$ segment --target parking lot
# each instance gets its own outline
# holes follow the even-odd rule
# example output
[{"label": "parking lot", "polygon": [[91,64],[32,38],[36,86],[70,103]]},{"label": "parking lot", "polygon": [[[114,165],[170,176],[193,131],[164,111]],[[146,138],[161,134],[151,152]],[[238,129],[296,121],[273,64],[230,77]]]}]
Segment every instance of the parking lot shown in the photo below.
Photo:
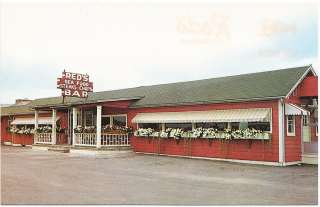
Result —
[{"label": "parking lot", "polygon": [[70,154],[42,151],[36,151],[29,148],[13,147],[6,147],[2,146],[1,181],[2,204],[176,204],[192,204],[196,205],[207,204],[211,205],[238,204],[317,204],[317,167],[308,165],[285,167],[275,167],[255,165],[238,164],[225,162],[136,154],[129,154],[116,157],[81,157]]}]

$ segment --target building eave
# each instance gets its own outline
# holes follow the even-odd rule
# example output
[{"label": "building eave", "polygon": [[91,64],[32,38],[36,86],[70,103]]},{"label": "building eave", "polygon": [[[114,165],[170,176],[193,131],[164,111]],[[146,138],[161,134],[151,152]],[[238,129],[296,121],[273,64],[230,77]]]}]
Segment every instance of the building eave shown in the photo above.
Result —
[{"label": "building eave", "polygon": [[216,104],[223,103],[237,103],[242,102],[261,101],[265,101],[276,100],[286,97],[284,96],[277,96],[273,97],[261,97],[246,99],[230,99],[222,100],[208,101],[190,102],[174,103],[156,104],[143,105],[133,106],[128,107],[130,108],[149,108],[160,107],[177,106],[196,105]]}]

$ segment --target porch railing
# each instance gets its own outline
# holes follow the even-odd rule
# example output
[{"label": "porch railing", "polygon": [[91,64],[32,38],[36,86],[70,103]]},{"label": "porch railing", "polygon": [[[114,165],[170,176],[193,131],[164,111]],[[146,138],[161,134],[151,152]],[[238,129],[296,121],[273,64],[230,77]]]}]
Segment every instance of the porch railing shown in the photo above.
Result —
[{"label": "porch railing", "polygon": [[[130,146],[129,138],[128,134],[112,134],[102,133],[101,136],[101,146]],[[96,133],[75,133],[75,145],[80,146],[96,146]]]},{"label": "porch railing", "polygon": [[75,145],[84,146],[96,146],[96,133],[75,133]]},{"label": "porch railing", "polygon": [[128,134],[107,134],[103,133],[102,135],[101,133],[101,146],[130,146],[129,138]]},{"label": "porch railing", "polygon": [[52,142],[52,133],[36,133],[34,136],[34,143],[37,144],[51,144]]}]

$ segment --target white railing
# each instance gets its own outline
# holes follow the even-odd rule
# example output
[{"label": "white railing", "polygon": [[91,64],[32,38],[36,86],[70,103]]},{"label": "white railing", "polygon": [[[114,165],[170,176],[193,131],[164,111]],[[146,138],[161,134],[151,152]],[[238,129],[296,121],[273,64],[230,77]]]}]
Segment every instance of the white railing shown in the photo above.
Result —
[{"label": "white railing", "polygon": [[96,146],[96,133],[75,133],[75,145],[84,146]]},{"label": "white railing", "polygon": [[130,146],[129,138],[128,134],[103,134],[105,133],[101,134],[101,146]]},{"label": "white railing", "polygon": [[51,144],[52,142],[52,133],[36,133],[34,136],[34,143],[43,144]]}]

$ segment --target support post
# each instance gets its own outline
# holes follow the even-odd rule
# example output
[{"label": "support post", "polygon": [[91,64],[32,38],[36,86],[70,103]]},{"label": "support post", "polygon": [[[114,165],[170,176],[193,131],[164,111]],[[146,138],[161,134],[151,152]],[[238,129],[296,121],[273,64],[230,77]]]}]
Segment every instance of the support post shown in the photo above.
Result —
[{"label": "support post", "polygon": [[34,136],[33,143],[34,145],[37,139],[37,136],[38,122],[39,113],[36,109],[35,111],[35,115],[34,130]]},{"label": "support post", "polygon": [[78,108],[74,107],[72,109],[72,145],[75,146],[76,139],[75,134],[75,132],[74,131],[77,126],[77,109]]},{"label": "support post", "polygon": [[96,124],[96,146],[97,148],[101,148],[101,116],[102,106],[97,106],[97,114],[96,119],[97,117]]},{"label": "support post", "polygon": [[55,145],[56,143],[56,119],[57,111],[56,109],[52,109],[52,144]]},{"label": "support post", "polygon": [[279,139],[279,162],[281,166],[285,165],[285,129],[285,125],[284,121],[285,117],[284,100],[282,99],[280,99],[278,105],[278,115]]}]

